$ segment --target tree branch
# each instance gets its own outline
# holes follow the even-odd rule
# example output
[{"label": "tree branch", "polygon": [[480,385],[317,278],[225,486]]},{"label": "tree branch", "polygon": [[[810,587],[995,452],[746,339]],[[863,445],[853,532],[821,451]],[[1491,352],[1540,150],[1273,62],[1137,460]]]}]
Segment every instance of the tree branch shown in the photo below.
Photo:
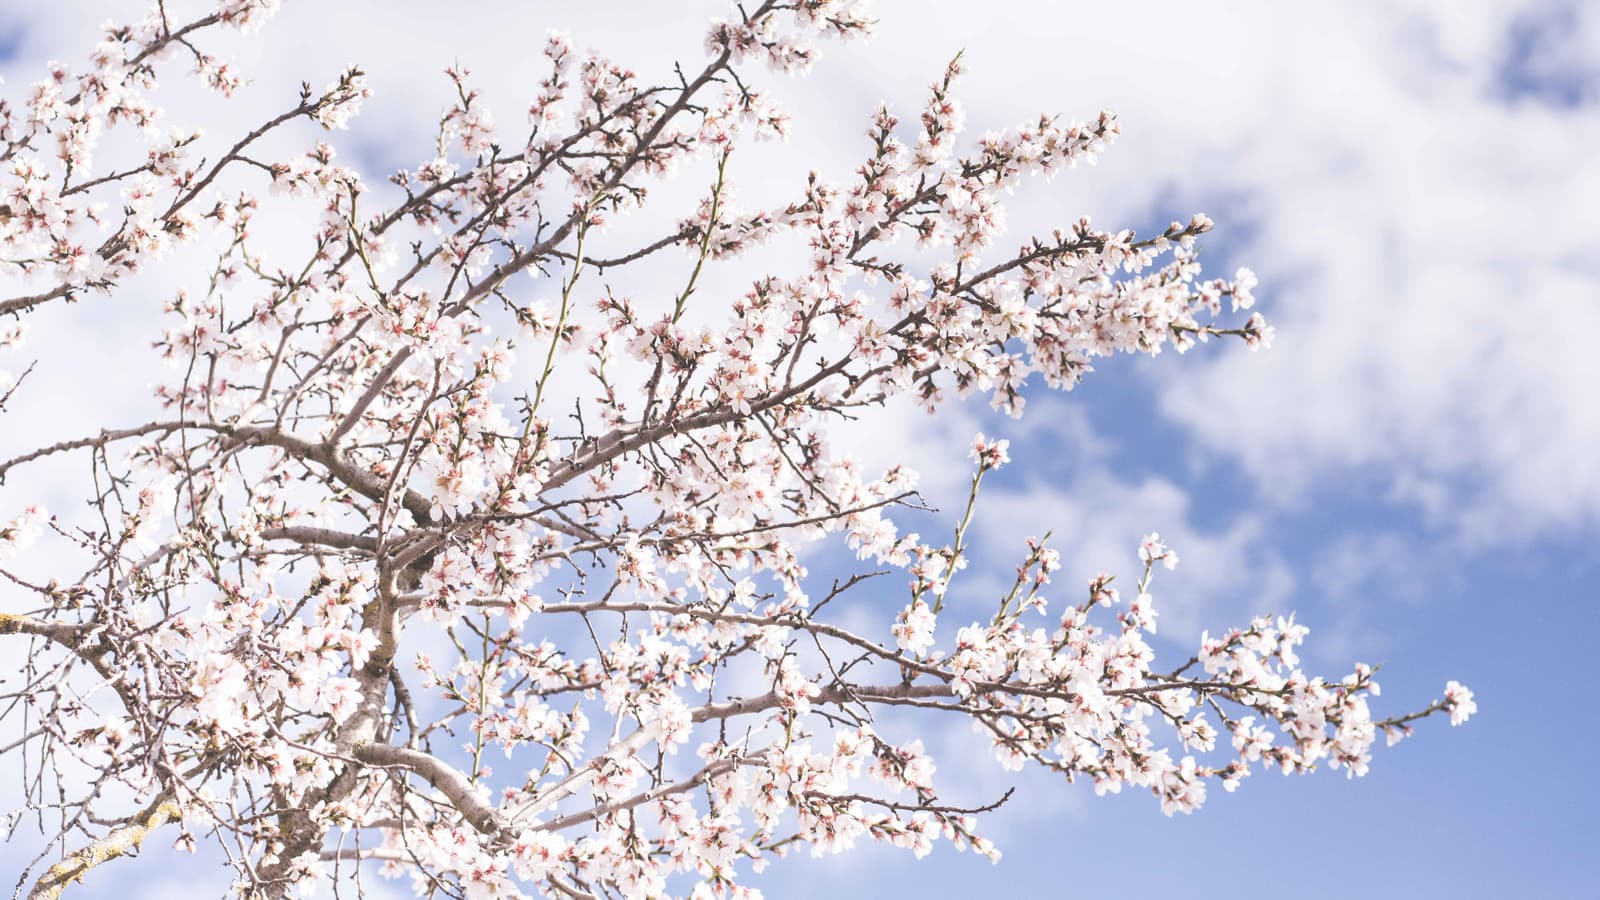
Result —
[{"label": "tree branch", "polygon": [[103,838],[73,853],[43,874],[28,895],[28,900],[56,900],[69,885],[80,881],[89,870],[108,861],[137,852],[151,832],[181,816],[181,809],[176,801],[163,797],[135,816],[129,824],[115,829]]}]

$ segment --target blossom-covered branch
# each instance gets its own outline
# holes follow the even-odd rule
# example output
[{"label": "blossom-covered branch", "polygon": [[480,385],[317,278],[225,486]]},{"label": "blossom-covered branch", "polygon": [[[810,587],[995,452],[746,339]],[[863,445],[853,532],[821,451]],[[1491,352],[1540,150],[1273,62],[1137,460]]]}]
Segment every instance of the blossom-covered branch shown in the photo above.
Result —
[{"label": "blossom-covered branch", "polygon": [[[288,897],[353,863],[407,876],[421,897],[754,896],[749,876],[799,846],[821,855],[870,838],[924,854],[938,838],[998,858],[979,821],[1004,798],[947,799],[920,736],[942,715],[972,724],[1008,770],[1032,764],[1107,790],[1148,789],[1167,813],[1194,811],[1214,782],[1231,791],[1256,769],[1365,771],[1377,731],[1396,739],[1434,711],[1461,723],[1476,707],[1458,683],[1422,712],[1375,720],[1373,669],[1325,680],[1299,667],[1304,626],[1268,615],[1201,643],[1187,664],[1157,667],[1152,572],[1178,558],[1155,534],[1139,548],[1142,576],[1125,598],[1106,575],[1064,592],[1048,539],[1029,540],[1009,590],[989,597],[961,580],[984,476],[1012,461],[1006,441],[977,436],[970,496],[949,544],[902,531],[921,501],[909,466],[869,473],[835,437],[838,422],[905,398],[932,410],[973,393],[1020,417],[1031,380],[1069,390],[1104,359],[1235,337],[1260,348],[1273,331],[1252,308],[1255,277],[1202,278],[1198,240],[1213,224],[1200,214],[1146,237],[1080,220],[1001,250],[1005,194],[1095,158],[1119,131],[1109,112],[1079,123],[1048,115],[1006,132],[964,139],[956,58],[910,123],[881,108],[867,125],[864,159],[851,177],[795,176],[787,201],[766,210],[739,206],[740,147],[791,127],[760,86],[760,67],[801,74],[817,61],[819,40],[859,38],[872,23],[851,0],[765,0],[708,27],[703,64],[653,82],[552,32],[525,124],[500,128],[463,68],[447,73],[453,98],[421,163],[374,184],[323,141],[275,158],[262,137],[349,128],[370,88],[359,67],[294,98],[203,158],[199,133],[164,129],[150,92],[178,62],[228,96],[241,76],[201,48],[210,29],[262,25],[276,0],[224,0],[213,13],[180,26],[159,5],[139,24],[109,26],[83,75],[56,66],[20,106],[0,105],[0,258],[23,288],[1,302],[0,351],[21,353],[27,317],[46,303],[138,303],[129,276],[154,266],[167,297],[155,348],[172,367],[149,416],[0,459],[0,479],[66,454],[87,456],[87,517],[30,506],[0,525],[0,641],[32,642],[0,702],[23,736],[0,750],[25,760],[28,807],[53,821],[26,881],[43,897],[169,828],[180,850],[214,841],[233,868],[240,897]],[[766,244],[800,251],[803,266],[773,264],[730,299],[705,274],[733,259],[763,262]],[[863,567],[823,587],[802,554],[825,541],[850,548]],[[707,185],[692,210],[660,210],[651,193],[663,178],[699,172]],[[268,259],[256,225],[310,214],[316,225]],[[101,136],[131,126],[146,140],[143,159],[104,159]],[[0,409],[32,401],[33,380],[0,384]],[[51,562],[47,578],[32,576],[22,549]],[[657,229],[617,236],[624,215]],[[203,272],[180,262],[206,251]]]}]

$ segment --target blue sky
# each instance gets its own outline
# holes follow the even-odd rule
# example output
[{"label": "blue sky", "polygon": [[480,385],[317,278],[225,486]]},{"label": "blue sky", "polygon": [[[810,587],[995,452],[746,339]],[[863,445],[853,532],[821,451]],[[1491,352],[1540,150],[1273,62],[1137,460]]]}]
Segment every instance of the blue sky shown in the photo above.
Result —
[{"label": "blue sky", "polygon": [[[882,98],[909,114],[947,58],[964,47],[971,74],[961,91],[973,133],[1014,123],[1043,108],[1087,118],[1106,105],[1120,112],[1125,134],[1098,165],[1016,198],[1009,240],[1081,215],[1146,231],[1202,209],[1220,224],[1201,257],[1218,274],[1249,264],[1261,274],[1260,307],[1278,326],[1278,345],[1266,354],[1213,344],[1181,356],[1112,360],[1069,395],[1035,392],[1022,422],[995,418],[976,402],[935,420],[893,419],[918,446],[931,497],[949,509],[966,477],[965,445],[975,429],[1011,439],[1013,460],[979,510],[981,569],[1009,573],[1018,536],[1052,529],[1068,537],[1066,584],[1105,570],[1132,572],[1137,535],[1160,530],[1184,559],[1157,583],[1163,650],[1186,654],[1197,636],[1260,612],[1294,610],[1312,629],[1306,659],[1336,676],[1356,660],[1384,663],[1382,710],[1422,706],[1454,677],[1475,689],[1481,713],[1463,728],[1425,721],[1414,739],[1378,754],[1366,778],[1255,776],[1192,816],[1166,819],[1148,794],[1106,797],[1035,774],[989,825],[1007,856],[998,867],[940,846],[927,861],[873,848],[820,864],[801,857],[774,866],[760,885],[772,896],[1258,896],[1594,896],[1600,790],[1585,768],[1600,729],[1586,704],[1600,581],[1600,413],[1590,389],[1600,382],[1600,266],[1592,246],[1600,224],[1600,11],[1595,4],[1402,1],[1313,10],[1309,4],[1099,3],[878,3],[881,35],[865,48],[833,49],[812,79],[779,87],[795,112],[796,139],[744,170],[752,197],[767,189],[764,165],[792,184],[810,164],[842,174],[860,147],[866,112]],[[347,61],[365,64],[378,94],[341,147],[397,166],[424,152],[426,124],[409,115],[422,96],[443,103],[440,68],[459,57],[479,71],[511,121],[531,64],[512,35],[567,26],[578,41],[647,67],[695,53],[703,3],[687,18],[619,3],[557,4],[496,23],[485,4],[420,30],[408,4],[351,3],[330,11],[294,4],[238,57],[261,85],[326,82]],[[51,58],[75,59],[89,44],[88,16],[39,5],[0,12],[0,69],[13,96]],[[159,851],[85,887],[84,897],[177,897],[171,856]],[[953,738],[940,767],[985,801],[1013,780]],[[72,411],[34,420],[46,433],[83,431]]]}]

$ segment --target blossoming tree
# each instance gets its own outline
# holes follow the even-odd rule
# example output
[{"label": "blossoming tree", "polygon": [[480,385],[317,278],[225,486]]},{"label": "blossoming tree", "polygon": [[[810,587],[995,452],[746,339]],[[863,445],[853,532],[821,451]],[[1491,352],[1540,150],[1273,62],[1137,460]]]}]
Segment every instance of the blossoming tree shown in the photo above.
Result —
[{"label": "blossoming tree", "polygon": [[[1151,534],[1133,585],[1060,586],[1056,551],[1029,540],[1008,591],[984,597],[962,586],[972,509],[984,476],[1009,462],[1005,440],[973,443],[972,499],[948,542],[901,532],[895,511],[918,501],[910,468],[867,471],[829,436],[840,419],[906,396],[935,411],[952,395],[979,393],[1020,416],[1026,380],[1071,389],[1100,356],[1187,348],[1219,336],[1265,345],[1272,330],[1251,308],[1254,278],[1202,279],[1195,251],[1204,215],[1144,238],[1080,221],[1012,248],[996,248],[1004,192],[1095,157],[1118,131],[1109,113],[1083,124],[1050,117],[963,144],[952,62],[909,124],[883,109],[868,122],[864,162],[844,181],[796,175],[789,203],[752,212],[734,204],[730,159],[748,139],[785,134],[789,122],[760,89],[758,68],[805,72],[819,39],[860,37],[870,22],[849,0],[753,0],[708,28],[703,63],[656,82],[550,35],[547,72],[518,128],[497,128],[464,70],[420,165],[375,184],[321,143],[273,156],[270,142],[307,125],[344,129],[370,89],[360,69],[300,95],[212,150],[152,105],[157,76],[186,71],[228,96],[242,77],[203,48],[216,29],[259,27],[278,0],[223,0],[206,16],[178,22],[161,3],[138,24],[109,26],[81,71],[58,65],[0,109],[0,248],[5,266],[0,341],[16,359],[32,311],[73,302],[80,317],[119,300],[136,272],[170,298],[150,338],[172,366],[151,407],[162,413],[0,460],[13,490],[44,457],[82,455],[89,514],[27,506],[0,516],[1,748],[25,792],[10,828],[34,821],[38,853],[18,887],[47,898],[142,847],[221,848],[243,897],[281,897],[377,869],[432,897],[756,896],[750,876],[793,849],[829,854],[872,839],[923,854],[940,838],[997,859],[979,814],[941,795],[919,734],[958,718],[988,737],[1000,767],[1039,766],[1103,790],[1148,789],[1166,813],[1193,811],[1214,782],[1231,791],[1257,769],[1365,771],[1378,732],[1395,741],[1430,712],[1466,720],[1473,696],[1457,683],[1420,713],[1381,718],[1368,709],[1378,687],[1368,666],[1330,681],[1298,667],[1304,626],[1267,616],[1201,641],[1192,657],[1158,663],[1145,636],[1154,629],[1150,578],[1178,557]],[[663,178],[708,172],[700,198],[651,239],[626,245],[615,223],[646,213]],[[708,268],[766,252],[804,265],[725,297],[699,283]],[[267,260],[254,243],[258,217],[310,204],[320,217],[295,251]],[[808,575],[804,552],[823,541],[852,549],[857,570]],[[25,369],[0,381],[0,408],[45,400]],[[181,244],[214,254],[205,272],[168,263]]]}]

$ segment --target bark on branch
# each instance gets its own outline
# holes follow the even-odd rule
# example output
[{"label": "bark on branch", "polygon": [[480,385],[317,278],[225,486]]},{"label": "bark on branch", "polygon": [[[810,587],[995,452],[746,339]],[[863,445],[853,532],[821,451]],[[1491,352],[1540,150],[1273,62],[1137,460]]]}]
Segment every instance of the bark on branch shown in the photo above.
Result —
[{"label": "bark on branch", "polygon": [[441,792],[474,828],[486,834],[497,834],[507,827],[506,821],[494,807],[480,797],[476,787],[465,774],[425,752],[378,743],[355,747],[353,754],[357,760],[373,765],[403,768],[419,776]]},{"label": "bark on branch", "polygon": [[125,855],[137,852],[151,832],[176,819],[181,818],[181,808],[176,801],[164,796],[135,816],[130,823],[113,830],[103,838],[71,854],[43,874],[28,895],[28,900],[56,900],[69,885],[80,881],[87,872],[97,866]]}]

